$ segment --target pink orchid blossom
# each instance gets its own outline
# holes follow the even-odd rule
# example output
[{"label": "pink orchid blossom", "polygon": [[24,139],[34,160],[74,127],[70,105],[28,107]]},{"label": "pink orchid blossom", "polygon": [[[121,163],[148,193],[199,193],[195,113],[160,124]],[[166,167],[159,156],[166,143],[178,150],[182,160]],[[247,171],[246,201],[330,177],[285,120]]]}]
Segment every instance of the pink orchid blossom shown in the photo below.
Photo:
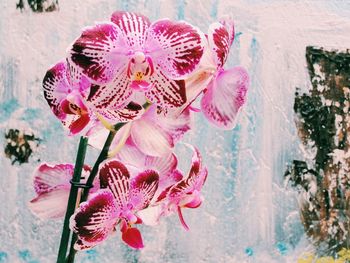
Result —
[{"label": "pink orchid blossom", "polygon": [[249,79],[248,74],[244,68],[237,66],[227,70],[223,68],[229,54],[229,50],[234,39],[234,27],[232,22],[228,20],[220,23],[214,23],[210,25],[207,38],[208,40],[206,51],[202,59],[199,69],[191,76],[186,81],[188,102],[184,107],[189,106],[203,91],[204,94],[201,100],[201,109],[205,117],[212,123],[218,127],[224,129],[233,129],[235,125],[238,113],[245,102],[247,89],[249,84]]},{"label": "pink orchid blossom", "polygon": [[176,22],[164,19],[151,23],[147,17],[134,13],[116,11],[111,18],[111,22],[100,23],[92,27],[86,28],[81,35],[72,45],[68,57],[70,63],[90,79],[95,84],[108,87],[90,97],[97,107],[103,108],[107,104],[112,104],[117,108],[124,107],[130,100],[131,95],[135,92],[142,92],[152,102],[162,108],[181,107],[186,101],[185,83],[183,79],[197,68],[203,53],[203,34],[197,29],[184,21]]},{"label": "pink orchid blossom", "polygon": [[97,85],[92,85],[88,79],[83,75],[79,75],[78,80],[76,77],[76,73],[70,71],[69,67],[65,61],[61,61],[47,71],[43,81],[44,96],[54,114],[73,135],[80,132],[90,123],[96,122],[96,117],[92,113],[97,113],[114,122],[127,121],[138,118],[143,112],[143,108],[139,105],[134,103],[130,103],[123,109],[114,110],[113,105],[108,105],[104,108],[100,108],[96,107],[95,103],[91,98],[105,88]]},{"label": "pink orchid blossom", "polygon": [[185,229],[188,230],[189,228],[185,222],[182,213],[181,208],[196,208],[200,206],[203,199],[200,193],[203,186],[206,180],[208,172],[206,167],[202,167],[202,159],[198,149],[191,146],[194,152],[192,159],[192,163],[191,168],[187,177],[178,182],[168,190],[167,189],[158,197],[158,201],[162,199],[165,194],[168,202],[166,208],[169,211],[177,211],[181,222]]},{"label": "pink orchid blossom", "polygon": [[[50,219],[63,217],[66,211],[71,184],[69,183],[72,178],[74,170],[74,164],[58,164],[52,165],[44,163],[37,168],[34,173],[34,187],[37,197],[30,201],[29,206],[30,210],[37,216],[42,219]],[[86,180],[91,170],[91,168],[85,165],[82,171],[82,181]],[[92,193],[96,191],[99,183],[95,181],[94,186],[91,190]]]},{"label": "pink orchid blossom", "polygon": [[156,198],[150,207],[142,211],[138,214],[145,224],[154,225],[158,223],[161,217],[166,216],[174,212],[177,212],[181,223],[186,230],[190,229],[185,222],[182,213],[182,208],[196,208],[200,206],[203,200],[200,192],[206,180],[208,172],[206,167],[202,167],[202,160],[199,151],[192,146],[189,146],[194,152],[191,162],[191,168],[187,177],[183,177],[180,171],[176,169],[173,171],[174,175],[172,176],[180,179],[176,182],[166,187],[162,187],[160,194],[155,197]]},{"label": "pink orchid blossom", "polygon": [[82,203],[71,218],[70,223],[70,227],[78,236],[78,240],[75,245],[75,249],[80,250],[91,248],[104,240],[114,231],[117,224],[120,223],[120,230],[122,233],[122,240],[131,247],[137,249],[143,248],[143,243],[141,235],[138,229],[132,226],[142,222],[136,214],[136,212],[146,208],[152,199],[158,187],[159,178],[158,173],[152,170],[145,170],[132,177],[127,167],[117,160],[109,160],[100,165],[99,176],[102,189],[98,191],[86,202]]}]

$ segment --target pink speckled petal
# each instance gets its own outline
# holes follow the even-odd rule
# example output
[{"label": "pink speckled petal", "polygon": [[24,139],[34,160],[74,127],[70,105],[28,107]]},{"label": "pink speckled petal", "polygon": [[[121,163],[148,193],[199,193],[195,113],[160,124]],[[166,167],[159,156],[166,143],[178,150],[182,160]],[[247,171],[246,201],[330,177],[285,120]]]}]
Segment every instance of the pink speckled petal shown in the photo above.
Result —
[{"label": "pink speckled petal", "polygon": [[111,21],[117,25],[123,33],[126,40],[127,45],[133,50],[141,50],[145,42],[146,32],[150,26],[150,22],[148,18],[140,14],[120,11],[117,11],[112,14]]},{"label": "pink speckled petal", "polygon": [[113,122],[128,122],[132,120],[135,120],[140,118],[144,112],[144,108],[141,105],[131,102],[124,108],[119,110],[108,109],[103,109],[98,111],[99,113],[107,119]]},{"label": "pink speckled petal", "polygon": [[101,164],[99,174],[101,188],[109,188],[112,193],[113,193],[117,206],[120,208],[124,206],[128,203],[129,195],[129,180],[130,176],[129,172],[125,166],[125,165],[118,161],[112,159],[105,162]]},{"label": "pink speckled petal", "polygon": [[80,204],[80,205],[70,220],[70,228],[78,235],[78,239],[93,246],[105,240],[112,231],[117,223],[118,214],[118,210],[113,195],[109,190],[105,189],[97,192],[86,202]]},{"label": "pink speckled petal", "polygon": [[68,58],[72,65],[80,68],[84,74],[97,84],[105,84],[111,81],[124,70],[128,62],[127,56],[129,49],[125,42],[123,34],[119,28],[114,23],[101,23],[94,26],[86,28],[81,35],[73,44],[69,53]]},{"label": "pink speckled petal", "polygon": [[231,46],[233,42],[235,37],[235,32],[234,23],[232,19],[233,18],[227,17],[225,18],[220,19],[220,23],[224,25],[226,27],[227,31],[229,34],[229,43]]},{"label": "pink speckled petal", "polygon": [[137,175],[135,178],[133,178],[130,184],[130,203],[133,207],[133,211],[138,211],[148,207],[158,187],[159,177],[158,173],[153,170],[145,170]]},{"label": "pink speckled petal", "polygon": [[229,53],[230,45],[231,47],[230,41],[230,37],[228,32],[226,28],[223,24],[219,23],[214,23],[210,25],[208,35],[209,48],[211,49],[213,56],[214,60],[218,67],[223,67],[227,59]]},{"label": "pink speckled petal", "polygon": [[220,128],[229,130],[234,128],[236,121],[237,114],[244,103],[246,98],[246,94],[249,83],[249,79],[247,71],[240,67],[236,67],[222,72],[210,83],[206,92],[202,98],[201,103],[202,112],[208,120]]},{"label": "pink speckled petal", "polygon": [[67,80],[66,73],[67,75],[67,66],[65,62],[61,61],[47,71],[45,76],[43,80],[43,84],[44,96],[52,111],[59,119],[65,118],[65,114],[62,110],[60,106],[61,101],[64,100],[71,90],[71,88]]},{"label": "pink speckled petal", "polygon": [[182,79],[193,71],[198,65],[203,54],[204,46],[204,35],[197,29],[184,21],[174,22],[167,19],[157,21],[151,25],[147,35],[145,46],[145,48],[152,58],[155,65],[158,66],[165,75],[172,79]]},{"label": "pink speckled petal", "polygon": [[88,95],[87,101],[91,103],[96,109],[102,110],[107,108],[122,109],[128,104],[132,94],[133,90],[129,87],[130,81],[126,73],[126,69],[120,71],[117,76],[113,80],[113,81],[108,84],[104,85],[93,85],[90,90],[89,97]]},{"label": "pink speckled petal", "polygon": [[161,107],[166,108],[180,107],[186,103],[186,99],[185,80],[172,80],[165,76],[163,72],[156,70],[154,74],[150,78],[150,82],[152,83],[152,87],[145,93],[146,97],[153,103]]}]

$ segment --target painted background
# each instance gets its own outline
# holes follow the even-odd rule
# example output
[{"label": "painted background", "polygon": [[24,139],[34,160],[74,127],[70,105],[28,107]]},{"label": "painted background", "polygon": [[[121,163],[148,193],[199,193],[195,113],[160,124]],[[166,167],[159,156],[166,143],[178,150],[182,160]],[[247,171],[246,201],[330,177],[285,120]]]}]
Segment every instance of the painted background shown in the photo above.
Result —
[{"label": "painted background", "polygon": [[[209,176],[203,191],[206,200],[198,210],[185,210],[184,215],[190,227],[190,232],[184,231],[175,216],[165,219],[157,228],[143,227],[142,232],[145,238],[145,249],[138,253],[121,244],[119,236],[114,236],[102,245],[88,252],[79,253],[77,262],[238,262],[280,263],[295,262],[302,253],[313,249],[305,236],[299,217],[296,192],[284,186],[283,176],[288,163],[305,155],[301,149],[294,122],[293,106],[295,89],[308,90],[310,83],[305,60],[305,47],[311,45],[342,49],[350,47],[350,0],[296,1],[271,0],[267,1],[249,0],[244,1],[206,0],[129,0],[59,0],[59,11],[44,13],[34,13],[27,7],[21,13],[14,0],[0,0],[0,108],[1,146],[7,144],[4,135],[6,130],[13,128],[27,131],[42,139],[39,146],[29,159],[29,163],[13,165],[1,150],[0,172],[0,262],[54,262],[57,253],[62,221],[42,221],[34,217],[25,204],[34,197],[31,174],[39,160],[50,162],[73,162],[79,138],[67,137],[59,121],[54,118],[44,100],[41,88],[41,82],[46,70],[64,56],[68,46],[80,33],[82,27],[108,19],[113,10],[125,10],[141,12],[152,20],[165,17],[173,19],[184,19],[206,31],[209,24],[224,15],[230,15],[235,19],[236,37],[230,56],[229,65],[243,65],[250,72],[251,82],[247,103],[234,131],[222,131],[212,127],[198,114],[194,116],[194,130],[186,136],[186,140],[197,145],[203,153],[205,161],[209,169]],[[92,153],[89,158],[93,160],[97,153]]]}]

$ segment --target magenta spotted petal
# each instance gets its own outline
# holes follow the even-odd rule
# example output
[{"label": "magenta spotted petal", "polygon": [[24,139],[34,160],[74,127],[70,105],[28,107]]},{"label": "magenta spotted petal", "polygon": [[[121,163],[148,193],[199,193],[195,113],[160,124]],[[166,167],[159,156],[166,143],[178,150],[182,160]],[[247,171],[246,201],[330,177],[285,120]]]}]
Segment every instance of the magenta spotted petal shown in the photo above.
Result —
[{"label": "magenta spotted petal", "polygon": [[184,80],[176,80],[170,79],[161,71],[156,66],[156,70],[152,76],[150,76],[150,81],[153,85],[145,94],[148,99],[152,102],[164,108],[168,108],[179,107],[183,105],[186,101],[186,93],[185,84]]},{"label": "magenta spotted petal", "polygon": [[152,170],[146,170],[137,175],[131,182],[130,188],[130,199],[129,203],[133,206],[133,210],[137,211],[147,208],[153,198],[158,186],[159,181],[159,177],[158,173]]},{"label": "magenta spotted petal", "polygon": [[78,236],[79,240],[90,245],[90,247],[95,245],[101,242],[107,238],[109,234],[113,231],[115,226],[117,222],[118,215],[118,211],[113,194],[107,189],[97,191],[87,202],[82,203],[71,218],[70,221],[70,227]]},{"label": "magenta spotted petal", "polygon": [[134,50],[141,50],[145,42],[146,33],[150,25],[150,22],[148,18],[140,14],[120,11],[117,11],[112,14],[111,21],[119,27],[123,33],[126,40],[127,45]]},{"label": "magenta spotted petal", "polygon": [[242,105],[244,104],[249,83],[249,78],[246,70],[240,67],[233,67],[235,68],[218,73],[217,77],[213,79],[209,85],[207,90],[202,98],[201,103],[202,112],[210,122],[223,129],[232,129],[235,125],[237,115]]},{"label": "magenta spotted petal", "polygon": [[216,64],[220,69],[224,65],[227,59],[229,52],[230,46],[231,46],[229,33],[224,25],[220,23],[212,23],[209,28],[208,37],[209,47],[211,48],[212,52]]},{"label": "magenta spotted petal", "polygon": [[118,75],[109,83],[104,85],[92,85],[87,101],[91,103],[96,109],[103,110],[107,108],[118,109],[125,107],[129,102],[131,98],[132,91],[129,87],[130,81],[126,73],[126,68],[125,70],[120,71]]},{"label": "magenta spotted petal", "polygon": [[43,80],[44,96],[53,112],[61,121],[64,126],[69,129],[71,134],[76,134],[83,130],[87,126],[90,121],[90,114],[87,108],[84,104],[82,100],[80,88],[87,89],[90,85],[85,78],[82,78],[80,82],[74,85],[66,78],[69,76],[66,62],[58,62],[55,66],[48,70]]},{"label": "magenta spotted petal", "polygon": [[172,79],[182,79],[192,72],[197,66],[203,54],[204,48],[203,34],[193,26],[183,21],[175,22],[166,19],[156,21],[156,22],[151,25],[147,35],[145,46],[146,52],[149,53],[152,58],[155,65],[159,66],[160,70],[168,77]]},{"label": "magenta spotted petal", "polygon": [[117,26],[112,23],[102,23],[85,29],[80,37],[74,42],[68,58],[76,65],[82,69],[83,73],[97,84],[105,84],[113,80],[117,76],[122,74],[126,67],[128,48],[122,32]]},{"label": "magenta spotted petal", "polygon": [[230,46],[231,46],[234,40],[235,36],[235,32],[234,23],[232,19],[233,18],[227,17],[225,18],[220,19],[220,23],[225,26],[227,31],[229,34],[229,42]]},{"label": "magenta spotted petal", "polygon": [[141,105],[131,102],[124,108],[119,110],[107,109],[99,110],[95,110],[108,120],[112,121],[113,122],[127,122],[141,118],[142,114],[144,113],[144,109]]},{"label": "magenta spotted petal", "polygon": [[69,93],[71,92],[71,88],[68,82],[67,77],[67,67],[65,62],[60,62],[48,70],[43,80],[44,96],[54,114],[60,119],[64,119],[66,114],[62,110],[60,105],[62,100],[64,100]]},{"label": "magenta spotted petal", "polygon": [[109,188],[113,195],[119,208],[122,208],[127,205],[129,198],[129,187],[130,189],[129,182],[130,174],[125,165],[118,161],[114,160],[110,160],[101,164],[99,174],[101,188]]}]

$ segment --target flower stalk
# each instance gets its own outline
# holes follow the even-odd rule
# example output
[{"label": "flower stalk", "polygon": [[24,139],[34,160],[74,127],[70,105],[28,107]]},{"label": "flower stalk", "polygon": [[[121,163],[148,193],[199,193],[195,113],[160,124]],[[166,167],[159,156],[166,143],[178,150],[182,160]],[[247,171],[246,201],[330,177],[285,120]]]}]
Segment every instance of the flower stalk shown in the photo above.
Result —
[{"label": "flower stalk", "polygon": [[[79,187],[78,187],[73,184],[72,183],[70,191],[67,208],[64,220],[63,230],[62,232],[58,255],[57,259],[57,263],[61,263],[65,262],[65,259],[67,251],[68,243],[70,235],[69,222],[70,217],[72,216],[75,210],[76,206]],[[83,168],[87,148],[88,138],[82,136],[80,139],[73,176],[72,182],[79,182],[81,177],[82,168]]]}]

